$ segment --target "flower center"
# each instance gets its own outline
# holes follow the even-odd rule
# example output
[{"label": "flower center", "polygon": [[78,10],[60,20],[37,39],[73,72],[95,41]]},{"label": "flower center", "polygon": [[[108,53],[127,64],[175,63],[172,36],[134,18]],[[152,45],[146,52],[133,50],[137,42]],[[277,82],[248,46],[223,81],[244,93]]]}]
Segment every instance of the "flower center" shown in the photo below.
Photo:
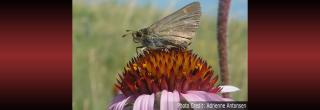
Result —
[{"label": "flower center", "polygon": [[215,84],[218,78],[215,74],[215,77],[210,65],[209,67],[206,62],[200,58],[190,50],[178,49],[174,48],[165,50],[164,49],[152,50],[145,51],[141,54],[130,61],[124,69],[123,73],[119,75],[119,79],[116,85],[121,91],[123,93],[128,96],[131,95],[152,94],[164,90],[172,91],[176,90],[182,93],[184,93],[189,90],[198,90],[210,92],[217,92],[221,89],[217,88],[214,88],[214,84]]}]

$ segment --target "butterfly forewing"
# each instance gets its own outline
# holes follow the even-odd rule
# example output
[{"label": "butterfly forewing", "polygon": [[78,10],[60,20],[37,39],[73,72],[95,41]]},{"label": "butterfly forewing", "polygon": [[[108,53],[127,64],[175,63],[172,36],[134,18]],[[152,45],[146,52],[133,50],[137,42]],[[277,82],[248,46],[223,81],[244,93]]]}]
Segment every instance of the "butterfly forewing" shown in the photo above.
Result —
[{"label": "butterfly forewing", "polygon": [[155,23],[150,26],[149,29],[155,34],[159,37],[162,37],[170,42],[175,43],[179,43],[179,41],[175,41],[175,40],[179,40],[189,42],[195,34],[196,29],[199,27],[201,13],[200,4],[199,2],[194,2],[190,4],[167,16]]}]

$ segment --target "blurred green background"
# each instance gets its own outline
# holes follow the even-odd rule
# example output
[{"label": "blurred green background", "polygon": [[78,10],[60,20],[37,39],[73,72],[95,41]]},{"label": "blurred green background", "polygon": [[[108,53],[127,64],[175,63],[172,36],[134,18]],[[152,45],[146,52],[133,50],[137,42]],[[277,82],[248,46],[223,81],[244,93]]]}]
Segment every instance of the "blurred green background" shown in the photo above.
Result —
[{"label": "blurred green background", "polygon": [[[157,20],[175,11],[176,9],[169,8],[162,10],[156,9],[153,2],[148,2],[144,5],[137,5],[136,0],[122,0],[123,2],[119,3],[114,0],[105,1],[97,3],[87,3],[87,0],[73,0],[73,103],[73,110],[104,110],[113,98],[112,91],[112,87],[117,77],[117,74],[122,72],[123,68],[130,59],[136,55],[135,48],[139,44],[134,44],[131,37],[124,38],[120,37],[125,33],[126,29],[138,30],[139,29],[148,26]],[[231,94],[234,99],[240,101],[246,101],[248,96],[247,87],[248,87],[247,70],[248,65],[247,44],[247,30],[248,28],[246,19],[241,19],[229,18],[228,41],[229,66],[231,84],[242,89],[239,91]],[[201,20],[200,28],[197,32],[196,37],[192,40],[192,44],[189,48],[191,49],[201,57],[207,61],[209,65],[213,67],[216,74],[219,74],[216,33],[216,16],[202,15]]]}]

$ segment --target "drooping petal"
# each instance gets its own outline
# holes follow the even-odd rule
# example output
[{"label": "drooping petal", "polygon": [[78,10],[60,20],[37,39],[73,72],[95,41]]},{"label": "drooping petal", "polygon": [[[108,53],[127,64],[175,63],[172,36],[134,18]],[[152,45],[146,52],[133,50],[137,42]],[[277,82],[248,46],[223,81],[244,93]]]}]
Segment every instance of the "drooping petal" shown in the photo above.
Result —
[{"label": "drooping petal", "polygon": [[122,94],[120,94],[116,96],[113,100],[111,104],[108,108],[110,110],[123,110],[124,107],[126,103],[131,97],[127,97],[127,98]]},{"label": "drooping petal", "polygon": [[161,93],[160,106],[160,110],[167,110],[168,108],[168,103],[167,105],[168,97],[168,92],[165,90],[164,89]]},{"label": "drooping petal", "polygon": [[222,88],[220,92],[221,93],[235,92],[240,90],[240,89],[234,86],[228,85],[224,85],[222,86],[218,86]]},{"label": "drooping petal", "polygon": [[174,109],[177,110],[179,107],[178,103],[180,102],[180,96],[178,91],[174,91],[173,94],[172,98],[173,96],[173,101],[172,101],[174,104]]},{"label": "drooping petal", "polygon": [[179,95],[180,94],[176,91],[172,92],[166,92],[168,93],[167,98],[167,103],[168,107],[167,110],[177,110],[179,107],[178,103],[180,100]]},{"label": "drooping petal", "polygon": [[144,95],[140,95],[135,101],[133,106],[133,110],[153,110],[154,106],[154,96],[155,98],[154,94],[148,95],[142,94]]},{"label": "drooping petal", "polygon": [[221,96],[220,96],[217,94],[212,93],[203,91],[188,91],[187,94],[192,94],[202,98],[203,99],[207,101],[233,101],[233,100],[228,98],[224,98]]},{"label": "drooping petal", "polygon": [[169,92],[165,90],[164,89],[161,93],[160,110],[178,110],[179,106],[178,104],[180,100],[179,94],[178,91]]},{"label": "drooping petal", "polygon": [[187,91],[187,93],[185,94],[181,93],[181,96],[185,98],[187,102],[188,100],[189,102],[192,101],[190,102],[195,101],[207,101],[206,98],[199,96],[198,95],[198,94],[191,91]]},{"label": "drooping petal", "polygon": [[147,103],[145,104],[144,108],[147,110],[153,110],[154,109],[155,95],[153,94],[149,95],[148,94],[145,98],[147,99],[145,99]]},{"label": "drooping petal", "polygon": [[181,94],[186,100],[190,102],[195,101],[233,101],[233,100],[228,98],[224,98],[220,96],[217,94],[212,93],[203,91],[187,91],[187,93],[185,94]]},{"label": "drooping petal", "polygon": [[144,95],[140,95],[135,101],[133,106],[133,110],[140,110],[142,103],[141,105],[142,101],[142,100],[144,96]]},{"label": "drooping petal", "polygon": [[174,107],[173,103],[170,101],[173,101],[173,96],[172,98],[173,94],[172,92],[168,92],[167,99],[167,105],[169,106],[167,106],[169,110],[173,109]]},{"label": "drooping petal", "polygon": [[125,99],[126,98],[125,95],[121,94],[117,95],[113,98],[113,99],[111,103],[111,105],[119,102]]}]

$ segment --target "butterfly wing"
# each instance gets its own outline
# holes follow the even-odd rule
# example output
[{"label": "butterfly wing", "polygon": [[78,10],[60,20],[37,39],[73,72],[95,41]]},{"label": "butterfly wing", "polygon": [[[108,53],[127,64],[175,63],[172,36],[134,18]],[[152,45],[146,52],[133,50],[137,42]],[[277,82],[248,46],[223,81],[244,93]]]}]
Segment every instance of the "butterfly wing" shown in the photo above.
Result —
[{"label": "butterfly wing", "polygon": [[162,37],[169,42],[179,45],[179,43],[186,43],[188,44],[192,41],[190,41],[195,34],[196,29],[200,28],[199,27],[201,12],[200,3],[198,2],[194,2],[190,4],[167,16],[153,24],[149,27],[150,30],[159,37]]}]

